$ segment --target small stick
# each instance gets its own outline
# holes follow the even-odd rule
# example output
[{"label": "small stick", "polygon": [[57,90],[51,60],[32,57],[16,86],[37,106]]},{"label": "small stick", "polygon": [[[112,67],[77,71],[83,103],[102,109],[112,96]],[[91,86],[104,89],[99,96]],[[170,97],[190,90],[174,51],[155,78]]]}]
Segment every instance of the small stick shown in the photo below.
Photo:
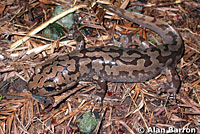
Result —
[{"label": "small stick", "polygon": [[19,46],[23,43],[27,41],[30,37],[31,36],[32,36],[39,32],[50,24],[53,23],[63,17],[70,13],[71,13],[81,8],[87,7],[87,5],[77,5],[79,6],[74,6],[74,7],[67,10],[59,14],[47,21],[42,24],[28,33],[26,36],[18,40],[12,44],[11,45],[11,50],[13,50]]}]

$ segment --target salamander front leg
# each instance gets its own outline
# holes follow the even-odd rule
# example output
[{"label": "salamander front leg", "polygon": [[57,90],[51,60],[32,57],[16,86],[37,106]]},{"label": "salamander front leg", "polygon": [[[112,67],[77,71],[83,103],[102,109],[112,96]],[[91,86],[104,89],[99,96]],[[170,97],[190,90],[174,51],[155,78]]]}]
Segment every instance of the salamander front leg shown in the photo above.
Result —
[{"label": "salamander front leg", "polygon": [[53,98],[49,97],[39,96],[32,94],[33,99],[43,104],[45,107],[46,108],[54,103],[54,102]]},{"label": "salamander front leg", "polygon": [[122,34],[120,37],[119,42],[121,43],[121,47],[126,48],[128,48],[132,46],[133,45],[135,45],[141,49],[144,50],[152,46],[151,44],[142,37],[136,35],[132,33],[127,33],[129,34]]},{"label": "salamander front leg", "polygon": [[167,92],[167,96],[165,104],[166,105],[171,94],[173,95],[175,103],[176,101],[176,93],[177,93],[181,83],[180,84],[180,79],[174,67],[168,66],[170,67],[166,67],[164,70],[164,72],[167,78],[168,84],[165,85],[165,92]]}]

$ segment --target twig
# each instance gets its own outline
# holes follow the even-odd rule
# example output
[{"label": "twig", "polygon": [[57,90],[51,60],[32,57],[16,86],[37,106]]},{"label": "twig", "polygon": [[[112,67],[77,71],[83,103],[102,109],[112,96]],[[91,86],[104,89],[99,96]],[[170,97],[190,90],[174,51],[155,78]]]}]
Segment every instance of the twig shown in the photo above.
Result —
[{"label": "twig", "polygon": [[32,36],[39,32],[50,24],[60,19],[68,14],[73,12],[79,9],[79,8],[83,8],[88,6],[86,5],[77,5],[79,6],[74,6],[74,7],[69,9],[54,17],[42,24],[28,33],[27,36],[26,36],[21,39],[17,41],[12,44],[11,45],[11,50],[13,50],[19,46],[23,43],[27,41],[30,37],[31,36]]}]

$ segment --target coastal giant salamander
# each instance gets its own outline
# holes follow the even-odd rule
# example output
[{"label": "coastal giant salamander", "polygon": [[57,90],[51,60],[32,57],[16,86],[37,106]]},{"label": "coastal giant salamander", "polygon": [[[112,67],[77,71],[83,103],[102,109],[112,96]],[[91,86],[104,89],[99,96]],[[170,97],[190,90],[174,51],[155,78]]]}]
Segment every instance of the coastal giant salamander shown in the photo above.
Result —
[{"label": "coastal giant salamander", "polygon": [[107,86],[107,81],[114,82],[144,82],[153,78],[159,74],[163,72],[166,76],[168,81],[166,88],[167,93],[175,96],[178,89],[180,85],[180,80],[178,75],[175,69],[176,64],[180,59],[184,52],[184,45],[181,37],[177,31],[167,23],[155,18],[132,12],[127,11],[116,7],[100,4],[104,8],[120,16],[121,17],[145,27],[154,31],[160,35],[164,39],[165,44],[156,46],[152,46],[146,49],[141,49],[125,48],[113,46],[97,47],[84,48],[80,50],[76,50],[68,54],[61,56],[56,57],[52,59],[48,60],[42,64],[35,66],[34,73],[28,83],[29,89],[32,93],[35,99],[40,98],[45,99],[46,97],[56,95],[65,91],[73,87],[81,81],[92,81],[96,83],[98,88],[97,93],[100,93],[102,100],[106,92]]}]

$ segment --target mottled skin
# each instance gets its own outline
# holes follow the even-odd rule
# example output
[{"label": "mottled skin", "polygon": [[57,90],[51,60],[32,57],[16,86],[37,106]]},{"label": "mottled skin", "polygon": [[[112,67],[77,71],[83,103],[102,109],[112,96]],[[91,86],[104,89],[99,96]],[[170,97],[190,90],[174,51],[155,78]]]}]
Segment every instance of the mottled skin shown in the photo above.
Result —
[{"label": "mottled skin", "polygon": [[121,17],[134,22],[152,30],[159,34],[164,40],[165,44],[156,47],[152,46],[146,49],[142,49],[140,48],[136,49],[115,47],[116,46],[106,47],[98,47],[86,48],[79,50],[74,51],[69,54],[48,60],[42,64],[35,67],[35,72],[29,82],[29,88],[35,98],[37,99],[37,96],[41,98],[58,94],[63,92],[66,90],[71,88],[81,81],[93,81],[98,84],[97,94],[99,93],[102,98],[104,97],[107,87],[106,85],[108,81],[115,82],[143,82],[153,78],[159,74],[163,73],[167,76],[168,84],[166,84],[168,94],[169,93],[173,93],[174,97],[180,85],[180,81],[178,76],[175,70],[175,66],[178,61],[184,53],[184,47],[183,42],[181,37],[176,30],[169,25],[167,23],[148,16],[142,15],[143,14],[132,13],[122,9],[101,4],[102,7],[120,16]]}]

